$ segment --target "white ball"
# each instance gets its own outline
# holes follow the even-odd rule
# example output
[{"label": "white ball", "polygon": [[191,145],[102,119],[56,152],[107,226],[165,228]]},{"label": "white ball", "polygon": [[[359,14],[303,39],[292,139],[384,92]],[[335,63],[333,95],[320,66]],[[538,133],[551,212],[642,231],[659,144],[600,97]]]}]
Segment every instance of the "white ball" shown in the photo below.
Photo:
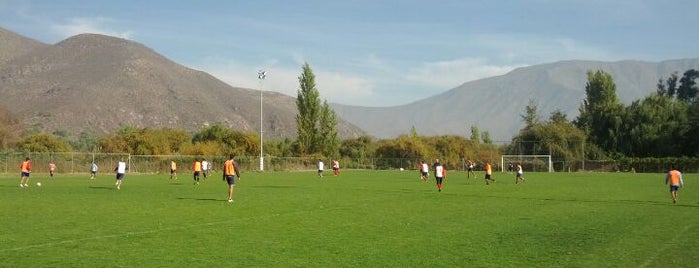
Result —
[{"label": "white ball", "polygon": [[40,186],[42,185],[41,182],[37,182],[36,185],[37,186],[41,187]]},{"label": "white ball", "polygon": [[400,171],[403,171],[404,169],[405,168],[400,168]]}]

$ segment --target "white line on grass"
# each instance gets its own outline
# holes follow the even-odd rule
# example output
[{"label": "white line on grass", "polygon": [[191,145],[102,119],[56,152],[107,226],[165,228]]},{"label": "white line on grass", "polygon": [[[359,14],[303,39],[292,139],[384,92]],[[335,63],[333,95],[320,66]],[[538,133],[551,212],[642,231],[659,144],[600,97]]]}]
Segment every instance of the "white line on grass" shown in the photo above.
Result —
[{"label": "white line on grass", "polygon": [[653,263],[657,258],[660,254],[665,254],[668,249],[672,246],[676,246],[675,242],[691,228],[695,226],[693,225],[686,225],[681,231],[677,232],[675,236],[669,241],[666,243],[649,258],[642,264],[639,266],[640,268],[647,267]]}]

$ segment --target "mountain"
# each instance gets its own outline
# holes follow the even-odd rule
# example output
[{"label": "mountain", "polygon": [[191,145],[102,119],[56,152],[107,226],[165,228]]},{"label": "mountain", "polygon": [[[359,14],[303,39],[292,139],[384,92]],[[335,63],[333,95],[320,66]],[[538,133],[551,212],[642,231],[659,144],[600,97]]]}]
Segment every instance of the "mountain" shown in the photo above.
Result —
[{"label": "mountain", "polygon": [[[242,131],[259,132],[260,122],[260,90],[232,87],[208,74],[182,66],[162,56],[151,49],[133,41],[96,34],[81,34],[62,41],[54,45],[35,45],[34,50],[8,49],[3,45],[2,51],[11,51],[0,66],[0,106],[9,109],[21,120],[25,127],[40,126],[50,131],[62,130],[75,135],[84,130],[91,130],[99,134],[109,133],[123,126],[176,128],[195,131],[208,124],[219,122],[234,129]],[[295,117],[297,113],[295,98],[278,93],[265,91],[263,101],[265,137],[292,137],[296,135]],[[364,134],[359,128],[339,119],[338,128],[340,137],[353,137]],[[28,42],[4,31],[0,35],[0,40],[17,39],[16,43]]]},{"label": "mountain", "polygon": [[38,41],[24,37],[20,35],[14,33],[2,28],[0,28],[0,50],[0,66],[13,59],[20,56],[25,55],[36,49],[41,49],[50,46]]},{"label": "mountain", "polygon": [[470,136],[470,127],[475,125],[482,131],[488,131],[494,141],[508,142],[524,125],[520,116],[531,98],[538,106],[542,120],[546,120],[554,110],[559,109],[567,114],[570,121],[578,115],[578,109],[585,96],[586,73],[590,70],[602,70],[611,74],[616,84],[618,96],[626,105],[655,91],[658,79],[667,77],[674,72],[678,72],[680,77],[687,69],[699,69],[699,58],[694,59],[669,60],[657,63],[637,61],[604,62],[596,61],[565,61],[519,68],[504,75],[472,81],[438,95],[404,105],[389,107],[363,107],[332,104],[338,115],[379,138],[393,137],[408,133],[413,126],[420,135],[440,135],[451,134],[465,136]]}]

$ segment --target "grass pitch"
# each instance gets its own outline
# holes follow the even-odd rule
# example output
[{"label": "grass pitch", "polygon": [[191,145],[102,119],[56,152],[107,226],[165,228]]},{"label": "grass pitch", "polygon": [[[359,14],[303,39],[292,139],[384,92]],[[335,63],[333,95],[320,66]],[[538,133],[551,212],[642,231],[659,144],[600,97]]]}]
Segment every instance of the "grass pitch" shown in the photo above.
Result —
[{"label": "grass pitch", "polygon": [[[584,173],[525,173],[526,183],[515,186],[513,174],[495,173],[497,183],[486,186],[478,173],[479,179],[466,179],[466,173],[450,172],[442,193],[438,192],[433,180],[424,184],[416,171],[349,171],[337,177],[327,175],[321,180],[312,172],[288,172],[246,173],[236,187],[234,204],[226,202],[226,185],[217,174],[194,187],[190,174],[179,174],[179,181],[169,180],[169,175],[127,175],[120,191],[115,190],[113,174],[103,174],[91,182],[86,175],[60,175],[51,181],[46,174],[32,174],[31,188],[19,188],[19,175],[0,175],[0,266],[5,267],[666,267],[698,267],[699,255],[694,254],[699,246],[699,198],[696,175],[685,174],[686,187],[680,191],[679,203],[673,206],[662,174]],[[41,180],[42,188],[34,185]]]}]

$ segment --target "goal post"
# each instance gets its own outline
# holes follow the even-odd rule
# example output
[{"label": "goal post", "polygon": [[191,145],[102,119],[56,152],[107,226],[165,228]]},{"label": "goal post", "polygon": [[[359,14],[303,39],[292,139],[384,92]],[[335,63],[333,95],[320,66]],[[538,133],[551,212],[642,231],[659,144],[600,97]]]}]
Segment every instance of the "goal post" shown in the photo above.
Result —
[{"label": "goal post", "polygon": [[507,170],[508,164],[512,163],[515,168],[517,163],[521,163],[524,169],[529,171],[540,172],[553,172],[553,166],[551,158],[551,155],[501,155],[501,171],[504,172]]}]

